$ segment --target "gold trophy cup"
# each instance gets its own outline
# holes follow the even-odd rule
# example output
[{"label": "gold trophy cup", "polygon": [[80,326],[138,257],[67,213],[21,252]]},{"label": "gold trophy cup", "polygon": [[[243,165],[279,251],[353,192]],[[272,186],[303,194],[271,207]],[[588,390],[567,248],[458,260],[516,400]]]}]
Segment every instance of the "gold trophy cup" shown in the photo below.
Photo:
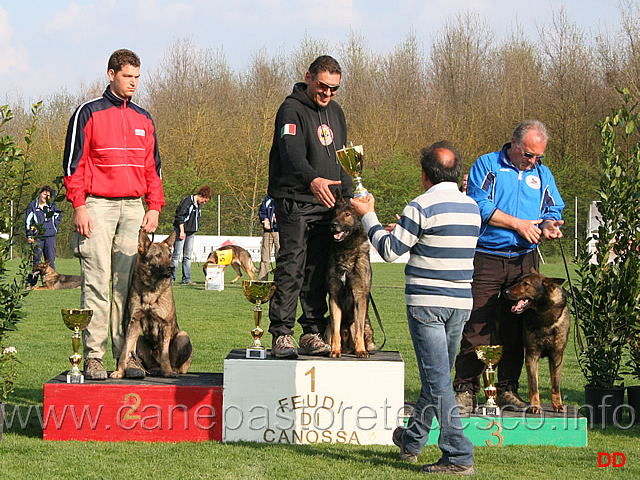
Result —
[{"label": "gold trophy cup", "polygon": [[500,415],[500,409],[495,400],[497,394],[497,390],[494,384],[495,376],[495,371],[494,367],[501,359],[503,352],[503,345],[481,345],[475,347],[477,357],[487,366],[483,374],[483,378],[485,387],[484,390],[487,400],[486,404],[480,405],[477,412],[483,415],[496,416]]},{"label": "gold trophy cup", "polygon": [[254,319],[255,327],[250,331],[254,339],[253,343],[246,349],[246,358],[253,358],[262,359],[266,358],[266,352],[265,347],[261,344],[260,339],[265,331],[260,326],[262,311],[261,304],[268,302],[276,291],[276,283],[273,281],[259,281],[243,280],[242,284],[244,296],[252,303],[255,304],[254,311]]},{"label": "gold trophy cup", "polygon": [[94,311],[90,309],[62,309],[61,312],[65,325],[71,330],[73,330],[72,340],[73,354],[68,358],[72,365],[72,369],[67,374],[67,383],[76,384],[80,384],[84,383],[84,377],[79,369],[78,365],[82,362],[83,358],[79,351],[81,343],[81,337],[80,332],[86,328],[90,322]]},{"label": "gold trophy cup", "polygon": [[336,152],[338,159],[345,170],[353,179],[354,185],[353,189],[354,199],[357,198],[369,195],[369,193],[363,185],[360,177],[363,167],[363,145],[355,146],[345,147]]}]

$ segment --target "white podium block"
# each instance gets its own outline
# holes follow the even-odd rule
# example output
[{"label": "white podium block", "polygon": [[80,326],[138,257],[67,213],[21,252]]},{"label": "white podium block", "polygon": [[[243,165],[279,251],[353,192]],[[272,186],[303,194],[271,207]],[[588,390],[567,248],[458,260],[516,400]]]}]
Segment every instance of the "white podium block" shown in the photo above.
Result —
[{"label": "white podium block", "polygon": [[302,355],[296,360],[276,359],[268,352],[265,360],[246,359],[244,350],[231,350],[224,362],[223,416],[223,442],[245,441],[293,444],[339,443],[369,445],[392,445],[392,431],[404,421],[404,363],[399,352],[374,352],[369,359],[360,359],[348,354],[338,359]]}]

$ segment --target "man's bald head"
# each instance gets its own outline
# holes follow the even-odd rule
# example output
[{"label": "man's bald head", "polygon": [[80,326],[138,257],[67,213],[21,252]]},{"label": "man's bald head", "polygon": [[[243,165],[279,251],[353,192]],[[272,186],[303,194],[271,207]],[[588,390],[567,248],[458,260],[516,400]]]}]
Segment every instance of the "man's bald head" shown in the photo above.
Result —
[{"label": "man's bald head", "polygon": [[421,160],[422,169],[431,183],[435,185],[442,182],[453,182],[457,183],[462,169],[462,160],[460,156],[450,143],[446,141],[441,141],[435,143],[423,150]]}]

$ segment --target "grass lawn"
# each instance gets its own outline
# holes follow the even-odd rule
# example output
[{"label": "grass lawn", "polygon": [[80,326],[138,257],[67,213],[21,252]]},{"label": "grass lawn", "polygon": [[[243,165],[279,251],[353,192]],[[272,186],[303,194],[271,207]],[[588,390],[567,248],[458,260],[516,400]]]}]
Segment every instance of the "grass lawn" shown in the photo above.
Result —
[{"label": "grass lawn", "polygon": [[[12,429],[6,429],[0,447],[0,478],[14,479],[23,478],[162,478],[377,479],[407,479],[419,476],[419,466],[399,461],[396,447],[344,445],[272,445],[247,443],[225,444],[214,442],[188,443],[147,443],[51,442],[42,440],[42,429],[36,417],[24,429],[15,421]],[[495,479],[532,478],[638,478],[640,474],[640,426],[623,429],[594,427],[588,432],[589,444],[586,448],[536,447],[523,446],[476,447],[475,460],[479,478]],[[175,285],[174,291],[180,327],[190,333],[195,351],[191,372],[222,372],[224,359],[232,348],[243,348],[251,342],[252,306],[243,296],[240,284],[229,285],[235,273],[228,268],[224,292],[206,291],[200,264],[192,264],[195,284],[190,286]],[[70,332],[62,322],[59,309],[80,307],[80,290],[57,291],[32,291],[27,298],[27,318],[10,337],[7,344],[17,347],[21,363],[16,391],[9,397],[8,410],[19,404],[24,410],[30,405],[43,405],[43,384],[69,367],[67,357],[71,353]],[[416,401],[420,387],[418,372],[406,322],[403,265],[389,264],[374,264],[373,294],[387,334],[386,350],[398,350],[405,360],[405,400]],[[584,378],[577,365],[573,332],[566,351],[562,385],[566,403],[578,406],[584,403]],[[598,468],[598,452],[622,452],[627,458],[623,468]],[[540,370],[542,403],[550,403],[549,373],[544,358]],[[79,274],[79,265],[76,259],[58,259],[56,263],[60,273]],[[422,452],[418,465],[439,459],[439,448],[429,445]],[[563,264],[547,264],[541,272],[550,276],[565,277]],[[521,378],[521,394],[526,397],[526,372]],[[115,369],[115,361],[109,358],[105,363],[109,371]],[[381,342],[380,333],[374,321],[377,342]],[[270,336],[266,334],[262,342],[270,346]]]}]

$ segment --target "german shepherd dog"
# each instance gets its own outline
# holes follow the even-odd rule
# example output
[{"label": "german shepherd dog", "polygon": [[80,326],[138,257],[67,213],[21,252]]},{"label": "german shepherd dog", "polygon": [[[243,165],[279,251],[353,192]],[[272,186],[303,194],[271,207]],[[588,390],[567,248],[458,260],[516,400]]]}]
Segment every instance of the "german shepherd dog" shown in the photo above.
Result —
[{"label": "german shepherd dog", "polygon": [[367,235],[359,217],[339,192],[337,196],[330,228],[333,238],[329,254],[327,278],[329,294],[330,320],[325,333],[326,339],[331,348],[330,357],[341,357],[342,353],[352,353],[361,358],[367,358],[376,347],[368,314],[368,305],[372,276],[369,253],[370,249]]},{"label": "german shepherd dog", "polygon": [[552,406],[555,412],[564,412],[561,391],[561,372],[563,364],[563,355],[568,339],[570,320],[565,293],[561,286],[565,280],[560,278],[549,278],[537,273],[533,268],[531,273],[524,276],[514,285],[504,291],[506,297],[516,302],[511,311],[524,316],[523,329],[526,367],[527,371],[530,406],[529,411],[536,414],[541,412],[538,376],[539,361],[541,357],[548,356],[550,373]]},{"label": "german shepherd dog", "polygon": [[66,275],[57,273],[50,265],[50,261],[47,260],[38,264],[35,270],[41,279],[42,281],[42,286],[34,286],[32,290],[49,290],[66,289],[79,288],[82,283],[82,276],[74,275]]},{"label": "german shepherd dog", "polygon": [[219,264],[218,253],[216,252],[231,250],[232,252],[232,260],[230,265],[235,271],[237,275],[230,283],[235,284],[242,276],[242,270],[244,270],[249,276],[252,281],[258,270],[252,260],[250,253],[242,247],[234,245],[225,245],[210,253],[206,261],[203,266],[203,270],[206,278],[208,264]]},{"label": "german shepherd dog", "polygon": [[116,371],[112,372],[111,378],[122,378],[126,375],[125,368],[130,355],[135,350],[145,369],[152,375],[167,377],[175,377],[179,374],[186,374],[191,364],[193,351],[189,335],[178,327],[175,304],[171,284],[174,267],[171,257],[171,252],[175,239],[175,231],[161,243],[152,243],[144,231],[140,229],[138,252],[129,294],[125,323],[128,319],[125,342]]}]

